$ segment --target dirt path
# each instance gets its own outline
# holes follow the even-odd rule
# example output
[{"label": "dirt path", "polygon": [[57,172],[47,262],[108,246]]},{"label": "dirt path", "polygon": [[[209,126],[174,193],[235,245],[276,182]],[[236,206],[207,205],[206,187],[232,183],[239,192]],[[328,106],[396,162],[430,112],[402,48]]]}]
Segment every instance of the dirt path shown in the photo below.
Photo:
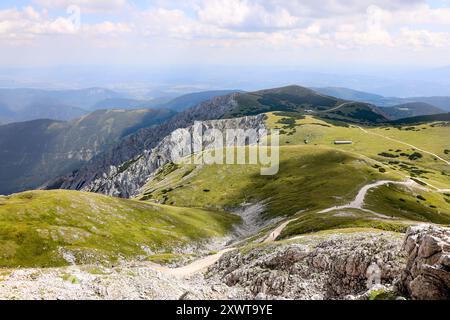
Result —
[{"label": "dirt path", "polygon": [[230,251],[235,250],[235,248],[227,248],[215,254],[207,256],[203,258],[197,260],[185,266],[176,268],[171,268],[162,266],[158,264],[152,263],[148,265],[152,268],[157,271],[180,278],[184,278],[205,270],[210,266],[217,262],[224,254]]},{"label": "dirt path", "polygon": [[275,242],[278,237],[287,226],[289,223],[295,221],[299,219],[292,219],[283,223],[270,233],[268,237],[262,242],[265,243]]},{"label": "dirt path", "polygon": [[[154,263],[149,263],[149,267],[156,271],[162,272],[167,275],[171,275],[180,278],[184,278],[188,277],[205,270],[209,267],[214,264],[226,253],[236,249],[237,248],[232,247],[224,249],[213,255],[210,255],[203,258],[198,259],[187,265],[182,267],[174,268],[165,267],[161,265]],[[269,234],[263,243],[268,243],[275,242],[278,237],[290,222],[298,220],[296,219],[292,219],[287,221],[286,221],[280,225]]]},{"label": "dirt path", "polygon": [[347,102],[345,103],[344,103],[330,109],[322,111],[319,111],[319,113],[323,113],[332,112],[337,110],[347,105],[355,103],[353,102]]},{"label": "dirt path", "polygon": [[[151,268],[157,271],[180,278],[185,278],[205,270],[210,266],[217,262],[225,253],[237,249],[233,247],[231,248],[227,248],[215,254],[197,260],[185,266],[177,268],[168,268],[154,263],[150,264]],[[366,196],[369,190],[388,184],[396,184],[410,187],[422,187],[411,179],[404,181],[400,181],[382,180],[366,185],[361,188],[353,201],[346,205],[332,207],[321,211],[318,213],[325,213],[342,209],[357,209],[368,212],[380,218],[387,219],[394,219],[379,213],[363,208]],[[296,221],[301,218],[297,218],[295,219],[291,219],[284,222],[270,232],[264,240],[263,243],[268,243],[275,242],[276,240],[284,230],[291,222]]]},{"label": "dirt path", "polygon": [[355,126],[364,132],[365,133],[375,135],[386,139],[392,141],[403,144],[422,152],[433,156],[448,165],[450,165],[450,162],[435,154],[431,152],[421,149],[416,146],[390,137],[382,135],[381,134],[368,131],[363,128],[359,126]]},{"label": "dirt path", "polygon": [[325,213],[337,210],[346,209],[357,209],[369,212],[383,218],[391,218],[386,216],[372,211],[364,208],[363,209],[365,198],[369,190],[376,188],[380,186],[390,184],[394,184],[403,185],[409,187],[417,186],[418,184],[409,178],[407,181],[400,182],[398,181],[382,180],[365,186],[361,188],[356,197],[353,201],[345,205],[332,207],[321,211],[318,213]]},{"label": "dirt path", "polygon": [[[218,253],[204,257],[194,261],[186,266],[175,268],[164,267],[164,266],[154,263],[150,263],[149,267],[155,270],[163,273],[167,275],[171,275],[180,278],[184,278],[188,277],[205,270],[209,267],[214,264],[226,253],[236,249],[237,248],[231,247],[233,248],[227,248],[218,252]],[[274,242],[290,222],[297,220],[298,219],[292,219],[283,223],[271,232],[263,242],[263,243],[267,243]]]},{"label": "dirt path", "polygon": [[[368,212],[380,218],[387,219],[392,219],[394,218],[363,208],[364,202],[366,196],[368,191],[372,189],[383,185],[390,184],[396,184],[403,185],[409,187],[419,187],[421,186],[409,178],[408,180],[403,182],[399,181],[382,180],[371,184],[366,185],[360,189],[357,195],[353,201],[346,205],[332,207],[321,211],[318,213],[325,213],[330,212],[335,210],[346,209],[357,209]],[[290,223],[299,219],[292,219],[285,222],[278,227],[273,231],[270,234],[264,241],[263,243],[274,242],[287,226]]]},{"label": "dirt path", "polygon": [[[163,273],[167,275],[171,275],[178,278],[186,278],[203,271],[215,263],[226,253],[236,249],[237,248],[232,247],[221,250],[217,253],[194,261],[186,266],[175,268],[166,267],[153,263],[149,264],[149,267],[155,270]],[[367,209],[363,208],[365,198],[369,190],[388,184],[394,184],[403,185],[409,187],[420,187],[420,185],[410,179],[403,181],[397,181],[383,180],[363,186],[358,193],[353,201],[346,205],[332,207],[321,211],[318,213],[325,213],[342,209],[357,209],[365,211],[384,219],[392,219],[392,218],[372,211]],[[284,222],[270,232],[263,242],[264,243],[270,243],[275,241],[289,224],[294,221],[296,221],[300,218],[291,219]]]},{"label": "dirt path", "polygon": [[[346,205],[332,207],[321,211],[318,213],[325,213],[341,209],[358,209],[369,212],[374,215],[381,218],[387,219],[391,219],[393,218],[363,208],[364,202],[366,196],[368,191],[374,188],[390,183],[404,185],[409,187],[418,185],[412,180],[408,180],[403,182],[386,180],[382,180],[371,184],[366,185],[360,189],[355,199],[350,203]],[[299,219],[299,218],[286,221],[279,226],[271,232],[267,238],[262,243],[267,243],[274,242],[289,224],[290,223]]]},{"label": "dirt path", "polygon": [[[414,178],[414,179],[419,181],[429,187],[431,188],[423,187],[424,190],[429,191],[434,191],[440,193],[446,193],[450,192],[450,189],[441,189],[433,185],[426,181],[417,177]],[[429,189],[432,188],[433,190]]]}]

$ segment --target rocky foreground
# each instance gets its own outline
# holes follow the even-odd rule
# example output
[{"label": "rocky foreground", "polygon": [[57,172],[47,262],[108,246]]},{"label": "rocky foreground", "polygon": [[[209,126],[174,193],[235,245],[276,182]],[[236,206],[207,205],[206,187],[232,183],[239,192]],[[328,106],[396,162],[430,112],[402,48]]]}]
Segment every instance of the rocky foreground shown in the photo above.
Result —
[{"label": "rocky foreground", "polygon": [[410,228],[406,235],[385,232],[365,231],[307,235],[286,241],[252,245],[227,252],[205,272],[179,276],[163,271],[148,263],[127,263],[111,268],[95,266],[73,266],[65,268],[0,270],[0,299],[320,299],[450,299],[450,229],[424,225]]}]

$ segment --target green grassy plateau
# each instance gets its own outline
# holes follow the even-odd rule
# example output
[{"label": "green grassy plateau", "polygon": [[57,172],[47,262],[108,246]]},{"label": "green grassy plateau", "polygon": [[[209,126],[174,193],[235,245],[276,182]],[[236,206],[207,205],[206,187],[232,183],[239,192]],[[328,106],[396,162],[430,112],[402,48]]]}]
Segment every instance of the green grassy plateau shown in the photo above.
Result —
[{"label": "green grassy plateau", "polygon": [[[261,176],[257,165],[211,165],[203,166],[183,165],[169,165],[162,169],[146,186],[140,198],[178,206],[226,210],[236,208],[245,203],[260,203],[264,205],[262,218],[284,217],[299,218],[283,231],[282,237],[331,229],[354,228],[373,228],[392,231],[404,231],[411,223],[426,222],[450,224],[450,199],[447,193],[436,190],[450,188],[449,166],[432,155],[419,150],[415,147],[434,153],[440,157],[450,160],[446,137],[450,136],[450,127],[442,123],[423,124],[418,127],[365,127],[306,116],[291,112],[268,113],[267,126],[281,129],[280,172],[273,176]],[[324,209],[349,203],[363,186],[379,180],[403,181],[411,177],[424,186],[423,190],[417,187],[412,190],[392,185],[379,187],[370,191],[365,199],[364,208],[376,212],[378,216],[359,209],[348,209],[319,214]],[[335,145],[334,140],[352,140],[352,145]],[[421,194],[426,200],[420,200]]]},{"label": "green grassy plateau", "polygon": [[[273,176],[260,176],[260,168],[256,165],[209,165],[193,170],[192,166],[184,166],[172,171],[161,180],[157,178],[151,181],[146,187],[141,199],[148,199],[178,206],[210,208],[219,209],[236,208],[245,203],[261,202],[266,206],[265,217],[269,218],[277,216],[289,216],[303,210],[325,209],[338,203],[343,204],[350,201],[361,187],[367,184],[389,176],[389,173],[383,174],[372,166],[376,164],[369,159],[346,152],[327,147],[301,146],[284,146],[280,148],[280,170],[278,174]],[[394,175],[390,178],[395,179]]]},{"label": "green grassy plateau", "polygon": [[26,267],[67,265],[71,259],[78,264],[96,263],[112,263],[119,259],[146,258],[158,253],[170,253],[174,248],[224,235],[239,218],[228,213],[190,208],[173,207],[128,200],[112,198],[96,194],[68,191],[33,191],[0,198],[0,267]]}]

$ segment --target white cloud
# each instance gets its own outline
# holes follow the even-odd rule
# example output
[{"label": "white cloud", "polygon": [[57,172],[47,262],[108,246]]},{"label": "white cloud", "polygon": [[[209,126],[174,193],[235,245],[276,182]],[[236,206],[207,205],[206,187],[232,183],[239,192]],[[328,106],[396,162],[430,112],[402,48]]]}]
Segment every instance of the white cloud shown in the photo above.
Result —
[{"label": "white cloud", "polygon": [[103,35],[109,35],[118,36],[132,32],[132,28],[128,24],[122,23],[113,23],[109,21],[106,21],[98,24],[86,25],[82,25],[82,32],[87,32],[91,34],[96,36]]},{"label": "white cloud", "polygon": [[[316,1],[288,1],[212,0],[191,2],[196,17],[187,15],[184,11],[176,9],[172,10],[159,8],[150,9],[139,15],[137,29],[142,31],[148,37],[165,37],[190,40],[216,39],[214,46],[219,46],[222,38],[224,47],[243,45],[243,41],[261,45],[265,47],[269,44],[280,46],[326,47],[344,49],[379,46],[380,47],[411,46],[415,48],[421,44],[429,46],[443,44],[442,35],[429,30],[426,36],[421,32],[412,40],[407,41],[405,32],[399,32],[415,19],[424,23],[445,22],[448,10],[432,9],[419,1],[360,1],[349,10],[344,10],[344,2],[340,0],[327,0],[319,6]],[[435,40],[424,41],[424,37]],[[422,37],[422,42],[416,39]]]},{"label": "white cloud", "polygon": [[[78,0],[33,0],[38,6],[0,11],[0,38],[17,41],[23,39],[37,43],[44,37],[48,40],[57,35],[59,40],[65,37],[73,43],[83,43],[93,51],[98,47],[119,47],[154,52],[158,51],[161,56],[169,55],[178,50],[184,50],[185,55],[199,56],[204,52],[226,53],[230,55],[245,55],[249,52],[264,52],[268,57],[272,53],[275,60],[280,51],[288,52],[292,56],[305,50],[322,50],[330,52],[343,51],[344,55],[354,50],[396,50],[403,53],[409,50],[429,50],[450,48],[450,8],[432,8],[422,0],[324,0],[319,2],[315,0],[195,0],[153,1],[153,5],[142,11],[131,5],[126,0],[98,1]],[[95,19],[82,19],[81,28],[75,28],[69,16],[54,16],[53,8],[65,9],[72,4],[81,6],[81,12],[90,12]],[[115,13],[114,22],[108,20],[103,13]],[[0,48],[10,45],[15,41],[1,41]],[[99,21],[90,24],[84,21]]]},{"label": "white cloud", "polygon": [[197,12],[200,22],[217,26],[246,31],[258,31],[268,29],[275,29],[290,28],[298,26],[299,18],[294,16],[285,8],[278,6],[269,9],[259,3],[239,0],[210,0],[205,2],[197,8]]},{"label": "white cloud", "polygon": [[450,47],[450,34],[442,32],[432,32],[425,30],[413,30],[406,28],[400,30],[400,35],[399,39],[402,43],[404,45],[411,47],[415,49],[423,49],[427,47],[435,47],[439,48],[446,47]]},{"label": "white cloud", "polygon": [[107,35],[114,35],[131,32],[131,28],[127,24],[121,23],[114,23],[106,21],[96,24],[83,24],[80,29],[71,16],[50,18],[46,10],[38,11],[29,6],[21,10],[15,9],[11,9],[0,11],[0,38],[8,38],[18,40],[36,38],[43,35],[67,35],[88,34],[92,36]]},{"label": "white cloud", "polygon": [[[350,7],[347,0],[325,0],[320,3],[310,0],[295,1],[279,0],[190,0],[177,8],[165,8],[161,5],[142,11],[130,8],[126,0],[34,0],[35,3],[51,8],[62,8],[74,4],[91,11],[108,11],[125,7],[131,19],[116,23],[105,21],[95,24],[83,24],[80,30],[76,29],[69,17],[50,18],[46,9],[37,10],[30,6],[21,10],[13,9],[1,11],[0,34],[18,37],[22,36],[27,37],[43,34],[60,34],[79,35],[85,38],[112,35],[118,37],[131,34],[137,39],[144,37],[144,41],[148,41],[152,38],[185,40],[201,42],[208,39],[214,39],[214,47],[220,47],[222,42],[224,47],[243,45],[243,41],[267,47],[267,43],[282,47],[292,45],[310,47],[314,46],[346,49],[376,46],[396,47],[441,46],[446,45],[445,32],[417,25],[450,25],[450,9],[434,9],[419,0],[357,0]],[[191,8],[191,13],[186,12],[186,6]]]},{"label": "white cloud", "polygon": [[204,3],[202,7],[198,9],[197,13],[200,19],[200,21],[209,24],[215,24],[222,27],[234,27],[239,25],[243,23],[252,13],[250,6],[246,2],[238,0],[212,0]]},{"label": "white cloud", "polygon": [[158,9],[151,9],[137,14],[135,18],[136,25],[135,30],[147,37],[166,37],[189,40],[195,38],[217,38],[233,36],[233,32],[227,30],[216,26],[202,23],[189,17],[182,10],[169,10],[160,8]]},{"label": "white cloud", "polygon": [[22,10],[12,9],[0,11],[0,37],[15,38],[28,37],[39,34],[50,34],[71,33],[75,32],[75,28],[70,20],[61,17],[54,19],[49,19],[44,12],[38,12],[31,7],[27,7]]},{"label": "white cloud", "polygon": [[37,4],[44,8],[51,9],[56,8],[61,9],[65,9],[69,7],[74,5],[80,7],[82,12],[95,13],[107,13],[116,12],[126,7],[128,4],[127,0],[33,0],[33,3]]}]

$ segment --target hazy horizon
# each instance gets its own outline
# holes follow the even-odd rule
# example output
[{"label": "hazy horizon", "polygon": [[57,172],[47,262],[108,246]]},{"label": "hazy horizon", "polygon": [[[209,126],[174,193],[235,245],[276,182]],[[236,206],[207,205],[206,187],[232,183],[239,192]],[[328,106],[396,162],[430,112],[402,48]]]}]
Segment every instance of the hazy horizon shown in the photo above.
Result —
[{"label": "hazy horizon", "polygon": [[241,90],[250,91],[296,84],[307,87],[342,87],[390,97],[437,96],[450,96],[450,68],[446,67],[434,69],[391,69],[384,71],[380,69],[372,72],[368,70],[319,70],[312,68],[285,66],[281,67],[255,66],[221,66],[193,65],[185,66],[136,67],[110,66],[63,66],[32,68],[0,68],[0,88],[30,88],[56,90],[82,89],[96,87],[101,87],[125,93],[131,97],[142,98],[165,96],[212,90]]},{"label": "hazy horizon", "polygon": [[216,89],[234,89],[251,90],[293,84],[308,86],[339,86],[391,96],[432,95],[450,95],[450,0],[382,0],[349,2],[342,0],[311,1],[237,0],[190,0],[186,1],[102,0],[7,0],[0,3],[0,87],[11,88],[23,87],[44,88],[82,88],[98,86],[134,92],[169,87],[186,87],[193,91]]}]

